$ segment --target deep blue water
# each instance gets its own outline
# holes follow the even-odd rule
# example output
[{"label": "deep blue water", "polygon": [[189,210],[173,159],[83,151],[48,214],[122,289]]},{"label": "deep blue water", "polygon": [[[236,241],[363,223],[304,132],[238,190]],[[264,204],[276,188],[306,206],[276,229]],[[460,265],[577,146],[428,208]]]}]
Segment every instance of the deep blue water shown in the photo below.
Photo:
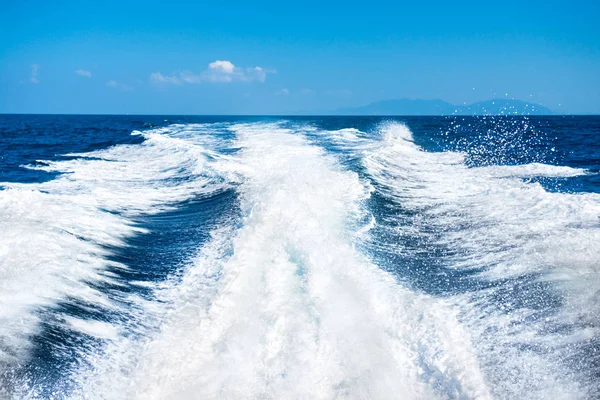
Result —
[{"label": "deep blue water", "polygon": [[[1,115],[0,128],[0,398],[217,398],[221,397],[292,398],[314,397],[387,398],[397,383],[409,398],[598,398],[600,388],[600,117],[257,117]],[[325,377],[317,383],[306,371]]]},{"label": "deep blue water", "polygon": [[[352,127],[361,130],[372,130],[383,121],[392,120],[408,124],[420,145],[430,151],[456,150],[468,152],[471,165],[496,164],[517,164],[537,161],[588,169],[596,173],[573,179],[569,184],[569,190],[598,191],[600,186],[600,152],[599,148],[600,116],[580,116],[508,117],[498,116],[476,117],[342,117],[331,116],[327,117],[290,117],[281,119],[306,123],[330,130]],[[144,138],[129,135],[134,130],[142,130],[174,124],[259,121],[280,119],[275,117],[187,116],[114,116],[92,115],[87,116],[69,115],[2,115],[0,122],[0,148],[1,152],[0,165],[3,181],[18,182],[38,182],[52,178],[47,174],[18,167],[41,160],[64,159],[64,154],[91,151],[121,144],[139,144]]]}]

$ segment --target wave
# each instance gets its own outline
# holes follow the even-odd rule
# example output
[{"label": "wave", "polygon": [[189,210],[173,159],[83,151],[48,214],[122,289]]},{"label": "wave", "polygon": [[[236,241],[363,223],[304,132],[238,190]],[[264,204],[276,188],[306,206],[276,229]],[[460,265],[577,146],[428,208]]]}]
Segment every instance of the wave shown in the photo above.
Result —
[{"label": "wave", "polygon": [[564,166],[560,166],[537,163],[529,163],[531,164],[511,165],[503,165],[487,167],[480,167],[477,169],[482,175],[487,173],[490,177],[505,178],[539,178],[543,177],[550,178],[567,178],[581,176],[589,174],[587,170],[579,168],[575,168]]},{"label": "wave", "polygon": [[119,271],[128,270],[127,266],[112,259],[113,249],[125,246],[126,239],[146,231],[137,224],[138,217],[167,210],[184,200],[222,190],[224,183],[209,167],[213,143],[208,142],[202,134],[208,127],[191,125],[170,127],[142,133],[146,140],[140,145],[120,145],[88,153],[70,154],[68,160],[39,162],[27,167],[60,173],[56,179],[37,184],[1,183],[0,196],[0,366],[5,371],[25,362],[31,346],[30,338],[40,332],[42,320],[46,318],[43,310],[54,310],[53,324],[99,337],[117,335],[100,320],[84,320],[59,311],[58,304],[75,303],[88,310],[104,310],[103,313],[118,313],[127,300],[100,288],[109,286],[122,287],[128,285],[119,279]]},{"label": "wave", "polygon": [[463,152],[426,152],[414,142],[411,131],[402,124],[390,123],[382,126],[379,147],[364,154],[363,164],[379,193],[398,206],[399,213],[413,216],[389,225],[394,237],[420,237],[421,248],[398,251],[439,251],[450,276],[459,270],[459,278],[446,283],[454,303],[463,311],[461,322],[470,332],[494,395],[501,398],[581,398],[598,392],[596,371],[597,356],[586,354],[599,336],[600,248],[600,195],[591,193],[575,194],[547,192],[540,184],[520,179],[535,177],[570,177],[585,174],[585,170],[540,164],[505,166],[467,167]]},{"label": "wave", "polygon": [[365,219],[365,202],[369,197],[371,187],[354,173],[343,169],[336,160],[301,136],[278,125],[251,124],[233,126],[241,152],[219,168],[240,175],[242,184],[238,187],[243,218],[237,229],[230,225],[214,230],[212,243],[204,247],[181,281],[163,293],[167,308],[165,320],[158,332],[147,340],[135,343],[125,340],[97,358],[91,371],[78,377],[87,398],[335,398],[436,398],[465,397],[488,398],[489,394],[468,340],[456,320],[456,312],[441,301],[410,291],[375,265],[354,246],[354,235]]},{"label": "wave", "polygon": [[[76,362],[56,386],[56,397],[77,399],[296,398],[478,398],[584,398],[600,393],[597,381],[597,355],[599,287],[600,194],[548,192],[531,178],[568,178],[590,173],[586,170],[541,164],[469,167],[460,151],[429,152],[417,145],[408,127],[393,122],[380,125],[376,134],[350,129],[323,131],[311,126],[263,122],[243,124],[200,124],[174,125],[133,134],[145,137],[142,143],[77,154],[60,161],[42,161],[27,167],[60,173],[55,180],[39,184],[2,183],[0,203],[0,367],[22,363],[29,355],[29,346],[52,310],[52,323],[102,344],[75,349]],[[127,246],[131,238],[148,232],[140,223],[146,216],[180,209],[185,201],[211,197],[230,189],[236,190],[235,210],[209,227],[210,237],[182,267],[163,281],[122,279],[121,272],[131,267],[114,259],[114,250]],[[16,398],[42,397],[45,391],[25,381],[20,389],[10,388]],[[63,303],[75,303],[94,312],[84,316],[62,310]],[[152,293],[146,296],[132,286]]]}]

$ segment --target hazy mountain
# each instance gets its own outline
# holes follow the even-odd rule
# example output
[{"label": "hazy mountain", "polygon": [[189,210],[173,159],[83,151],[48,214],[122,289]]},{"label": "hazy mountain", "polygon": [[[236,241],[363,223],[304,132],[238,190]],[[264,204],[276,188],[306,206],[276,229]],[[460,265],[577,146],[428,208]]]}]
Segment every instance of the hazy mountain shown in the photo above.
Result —
[{"label": "hazy mountain", "polygon": [[408,99],[393,99],[375,102],[361,107],[339,109],[333,113],[337,115],[448,115],[550,115],[554,114],[551,110],[546,107],[537,104],[524,102],[519,100],[501,99],[497,99],[475,103],[468,105],[456,105],[437,99],[432,100]]}]

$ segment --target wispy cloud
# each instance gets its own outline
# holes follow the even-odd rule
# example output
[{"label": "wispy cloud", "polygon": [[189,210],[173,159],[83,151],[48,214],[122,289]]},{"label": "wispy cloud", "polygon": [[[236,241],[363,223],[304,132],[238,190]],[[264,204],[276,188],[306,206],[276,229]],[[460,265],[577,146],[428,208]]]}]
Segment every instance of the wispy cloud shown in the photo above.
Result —
[{"label": "wispy cloud", "polygon": [[34,84],[38,84],[39,82],[39,77],[38,79],[40,67],[38,64],[33,64],[30,66],[31,70],[30,82]]},{"label": "wispy cloud", "polygon": [[178,76],[168,76],[164,75],[159,72],[155,72],[150,75],[150,82],[157,84],[174,84],[178,85],[184,83],[188,84],[211,83],[253,82],[264,82],[268,74],[277,73],[272,69],[266,69],[258,66],[245,68],[237,67],[230,61],[224,60],[217,60],[207,65],[206,69],[198,73],[187,70],[180,72]]},{"label": "wispy cloud", "polygon": [[290,92],[287,88],[283,88],[275,92],[275,95],[280,96],[287,96],[291,93]]},{"label": "wispy cloud", "polygon": [[92,73],[89,71],[81,69],[79,69],[74,72],[77,74],[77,75],[85,77],[90,78],[92,77]]},{"label": "wispy cloud", "polygon": [[194,84],[203,82],[202,81],[202,76],[200,75],[195,74],[191,71],[184,71],[180,73],[180,77],[183,82],[188,83]]},{"label": "wispy cloud", "polygon": [[173,84],[177,85],[181,84],[181,83],[180,79],[175,76],[167,76],[163,75],[159,72],[155,72],[150,75],[150,80],[152,83],[159,84]]},{"label": "wispy cloud", "polygon": [[122,91],[128,91],[126,92],[133,91],[134,90],[130,86],[120,83],[114,80],[110,80],[106,82],[106,86],[115,89]]}]

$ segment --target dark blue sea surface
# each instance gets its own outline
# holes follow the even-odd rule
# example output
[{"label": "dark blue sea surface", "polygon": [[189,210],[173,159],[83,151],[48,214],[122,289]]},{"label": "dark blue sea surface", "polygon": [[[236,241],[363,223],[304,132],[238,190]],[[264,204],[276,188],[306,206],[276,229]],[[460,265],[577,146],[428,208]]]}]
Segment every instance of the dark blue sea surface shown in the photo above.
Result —
[{"label": "dark blue sea surface", "polygon": [[375,117],[291,117],[0,115],[0,398],[12,398],[352,398],[599,398],[600,392],[600,116]]}]

